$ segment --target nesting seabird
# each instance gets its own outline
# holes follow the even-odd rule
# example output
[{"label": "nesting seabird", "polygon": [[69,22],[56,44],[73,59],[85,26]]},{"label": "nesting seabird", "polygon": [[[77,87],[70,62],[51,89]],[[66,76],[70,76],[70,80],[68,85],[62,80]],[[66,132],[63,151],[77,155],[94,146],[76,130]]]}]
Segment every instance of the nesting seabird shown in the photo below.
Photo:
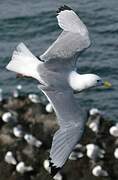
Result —
[{"label": "nesting seabird", "polygon": [[45,161],[44,159],[43,166],[47,172],[48,171],[50,174],[51,169],[49,165],[49,160],[46,159]]},{"label": "nesting seabird", "polygon": [[41,101],[38,95],[36,94],[29,94],[28,97],[29,100],[34,103],[40,103]]},{"label": "nesting seabird", "polygon": [[97,177],[104,176],[102,177],[107,176],[108,176],[108,172],[105,170],[104,170],[102,166],[98,165],[96,165],[92,170],[92,174]]},{"label": "nesting seabird", "polygon": [[99,157],[100,159],[104,158],[105,151],[98,146],[94,144],[88,144],[86,145],[87,153],[86,151],[87,157],[88,157],[93,160],[96,161]]},{"label": "nesting seabird", "polygon": [[118,124],[117,122],[114,126],[110,127],[109,132],[112,136],[117,137],[118,137]]},{"label": "nesting seabird", "polygon": [[41,147],[42,143],[41,141],[36,138],[31,134],[26,134],[25,133],[24,138],[28,144],[34,146],[38,148]]},{"label": "nesting seabird", "polygon": [[76,160],[81,158],[85,155],[81,152],[78,152],[72,151],[69,157],[69,160]]},{"label": "nesting seabird", "polygon": [[[43,165],[43,166],[47,172],[48,171],[50,174],[51,169],[50,165],[49,160],[44,160]],[[55,180],[62,180],[63,179],[62,175],[58,172],[53,178]]]},{"label": "nesting seabird", "polygon": [[118,159],[118,146],[116,149],[115,147],[114,154],[115,159]]},{"label": "nesting seabird", "polygon": [[76,72],[76,62],[81,51],[82,51],[90,46],[90,42],[89,35],[87,28],[84,23],[80,20],[79,16],[69,7],[64,5],[65,6],[60,7],[57,13],[58,24],[62,30],[62,32],[54,43],[38,58],[31,53],[26,46],[22,43],[19,44],[14,52],[11,60],[6,68],[17,73],[23,74],[24,76],[28,76],[32,77],[36,79],[40,82],[40,88],[47,97],[53,106],[57,116],[58,122],[60,126],[59,130],[54,135],[49,159],[50,161],[51,173],[53,177],[58,171],[65,163],[76,144],[80,140],[83,133],[86,119],[85,114],[81,106],[77,103],[75,98],[73,94],[73,90],[80,92],[81,91],[92,87],[104,85],[111,86],[108,82],[105,83],[100,77],[94,74],[85,74],[81,75]]},{"label": "nesting seabird", "polygon": [[4,159],[6,163],[7,162],[9,164],[16,165],[17,163],[17,162],[12,152],[10,151],[8,151],[5,155]]},{"label": "nesting seabird", "polygon": [[26,166],[24,162],[22,161],[18,163],[16,167],[16,171],[21,174],[23,174],[27,172],[30,172],[34,170],[32,166]]},{"label": "nesting seabird", "polygon": [[97,134],[99,131],[100,126],[101,122],[101,119],[102,113],[99,109],[95,108],[93,108],[89,110],[89,116],[87,124],[90,129],[95,133]]},{"label": "nesting seabird", "polygon": [[53,112],[53,108],[51,103],[48,103],[45,108],[48,113],[52,113]]},{"label": "nesting seabird", "polygon": [[76,160],[81,158],[85,155],[84,154],[85,149],[83,145],[78,143],[74,148],[69,157],[70,160]]},{"label": "nesting seabird", "polygon": [[18,125],[14,127],[13,128],[13,132],[14,136],[18,138],[22,138],[24,134],[24,131],[22,125],[18,124],[20,125]]},{"label": "nesting seabird", "polygon": [[10,112],[5,112],[4,114],[3,112],[2,118],[3,122],[8,123],[12,123],[10,124],[15,123],[17,122],[17,119],[15,115],[14,115]]}]

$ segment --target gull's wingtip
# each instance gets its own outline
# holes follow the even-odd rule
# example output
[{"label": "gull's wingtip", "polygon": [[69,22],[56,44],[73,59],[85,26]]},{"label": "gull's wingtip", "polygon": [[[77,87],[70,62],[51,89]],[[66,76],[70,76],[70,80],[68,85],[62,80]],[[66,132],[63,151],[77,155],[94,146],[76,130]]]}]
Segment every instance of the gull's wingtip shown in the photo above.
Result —
[{"label": "gull's wingtip", "polygon": [[50,161],[52,160],[49,156],[49,167],[51,168],[50,175],[53,177],[59,172],[61,168],[59,167],[54,166],[54,164]]},{"label": "gull's wingtip", "polygon": [[69,10],[72,10],[69,6],[65,5],[64,6],[60,6],[56,12],[57,12],[57,16],[61,11]]}]

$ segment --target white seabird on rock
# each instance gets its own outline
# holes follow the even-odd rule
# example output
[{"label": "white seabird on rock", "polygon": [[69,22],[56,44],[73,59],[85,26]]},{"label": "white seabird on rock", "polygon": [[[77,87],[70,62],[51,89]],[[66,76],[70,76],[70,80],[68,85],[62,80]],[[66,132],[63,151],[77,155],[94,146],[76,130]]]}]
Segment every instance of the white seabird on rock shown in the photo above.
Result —
[{"label": "white seabird on rock", "polygon": [[82,75],[76,72],[76,64],[80,52],[84,50],[90,46],[90,42],[89,33],[86,26],[81,20],[77,14],[68,6],[64,5],[57,10],[57,18],[58,24],[62,30],[61,34],[59,36],[55,42],[38,58],[31,53],[26,46],[22,43],[19,44],[16,49],[13,53],[12,58],[6,68],[9,70],[22,74],[26,76],[36,78],[39,82],[41,91],[48,97],[48,101],[52,103],[57,116],[58,122],[61,128],[55,133],[50,153],[50,158],[51,174],[54,176],[65,163],[76,144],[80,140],[82,135],[84,131],[85,123],[85,113],[81,106],[77,103],[75,98],[73,94],[73,90],[78,92],[92,87],[104,85],[111,88],[111,84],[102,80],[98,75],[92,74],[84,74]]},{"label": "white seabird on rock", "polygon": [[63,180],[63,175],[62,177],[61,173],[58,172],[53,178],[55,180]]},{"label": "white seabird on rock", "polygon": [[81,158],[85,155],[81,152],[76,152],[72,151],[69,157],[69,160],[76,160]]},{"label": "white seabird on rock", "polygon": [[34,170],[32,166],[26,166],[24,162],[22,162],[22,161],[18,163],[16,167],[16,171],[21,174],[24,174],[25,172],[29,172]]},{"label": "white seabird on rock", "polygon": [[48,113],[52,113],[53,112],[53,108],[51,103],[48,103],[46,106],[46,110]]},{"label": "white seabird on rock", "polygon": [[28,97],[31,102],[36,103],[40,103],[41,102],[39,96],[36,94],[29,94]]},{"label": "white seabird on rock", "polygon": [[93,132],[98,133],[99,129],[99,121],[95,122],[97,121],[94,121],[90,123],[89,126],[89,127]]},{"label": "white seabird on rock", "polygon": [[92,122],[89,124],[89,127],[93,132],[98,133],[99,122],[94,122],[96,121]]},{"label": "white seabird on rock", "polygon": [[31,134],[26,134],[25,133],[24,138],[28,144],[29,144],[38,148],[41,147],[42,143],[41,141],[36,138]]},{"label": "white seabird on rock", "polygon": [[98,146],[94,144],[87,144],[86,146],[87,152],[86,153],[89,158],[93,160],[97,160],[95,159],[99,158],[101,159],[104,158],[105,151]]},{"label": "white seabird on rock", "polygon": [[17,163],[17,162],[14,156],[13,157],[13,153],[10,151],[8,151],[5,155],[4,159],[6,163],[7,162],[9,164],[16,165]]},{"label": "white seabird on rock", "polygon": [[102,166],[99,165],[95,166],[92,170],[92,174],[97,177],[102,176],[108,176],[108,172],[105,170],[103,170]]},{"label": "white seabird on rock", "polygon": [[10,112],[5,112],[2,116],[2,118],[3,122],[8,123],[12,122],[10,123],[16,123],[17,121],[16,117]]},{"label": "white seabird on rock", "polygon": [[77,153],[76,153],[72,151],[69,157],[69,161],[70,160],[74,161],[77,160]]},{"label": "white seabird on rock", "polygon": [[48,171],[50,173],[51,172],[51,168],[49,166],[49,160],[44,160],[43,165],[46,171]]},{"label": "white seabird on rock", "polygon": [[118,158],[118,146],[117,148],[115,148],[114,152],[114,156],[117,160]]},{"label": "white seabird on rock", "polygon": [[118,137],[118,123],[115,124],[117,125],[115,125],[111,127],[110,126],[109,132],[112,136],[117,137]]},{"label": "white seabird on rock", "polygon": [[84,148],[83,145],[78,143],[75,147],[71,153],[69,157],[70,160],[76,160],[82,158],[84,156],[83,151]]},{"label": "white seabird on rock", "polygon": [[19,138],[23,137],[24,133],[23,128],[21,125],[18,125],[13,128],[13,133],[15,137]]},{"label": "white seabird on rock", "polygon": [[98,133],[100,125],[100,121],[102,112],[96,108],[93,108],[89,110],[89,115],[91,116],[89,116],[87,124],[90,129],[95,133]]},{"label": "white seabird on rock", "polygon": [[[48,170],[49,174],[51,171],[51,167],[49,167],[50,163],[49,164],[49,160],[44,160],[43,165],[43,166],[47,172]],[[55,180],[62,180],[63,179],[62,175],[58,172],[53,178]]]}]

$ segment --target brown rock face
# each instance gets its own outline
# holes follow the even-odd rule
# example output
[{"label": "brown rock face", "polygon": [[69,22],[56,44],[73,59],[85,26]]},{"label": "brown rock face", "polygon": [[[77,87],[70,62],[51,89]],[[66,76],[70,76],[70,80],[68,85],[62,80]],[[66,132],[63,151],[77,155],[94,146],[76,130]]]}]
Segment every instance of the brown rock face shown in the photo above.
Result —
[{"label": "brown rock face", "polygon": [[[43,168],[43,163],[45,159],[48,159],[49,155],[49,150],[51,146],[52,140],[54,133],[58,127],[55,114],[53,113],[49,114],[45,111],[45,107],[43,104],[39,103],[36,104],[29,101],[27,97],[17,98],[12,98],[4,103],[0,105],[0,121],[1,119],[0,128],[0,180],[50,180],[52,179],[47,171]],[[118,180],[118,159],[115,159],[113,154],[116,147],[118,146],[116,142],[117,138],[113,137],[109,134],[109,129],[115,122],[105,120],[102,116],[101,121],[98,133],[94,133],[91,129],[86,126],[84,134],[80,142],[78,142],[82,144],[82,149],[75,151],[80,151],[85,155],[81,158],[77,158],[76,160],[68,160],[62,169],[61,172],[64,180],[78,180],[76,179],[83,180]],[[30,133],[38,139],[42,141],[43,145],[39,148],[33,147],[35,146],[28,145],[24,138],[18,138],[13,135],[12,130],[14,125],[9,124],[2,122],[1,117],[3,113],[9,111],[15,111],[18,115],[18,120],[17,124],[21,124],[23,127],[25,132]],[[8,164],[4,161],[4,157],[5,153],[9,150],[13,152],[17,161],[24,161],[26,165],[32,166],[34,169],[34,171],[22,174],[22,175],[16,172],[16,166]],[[105,151],[104,157],[102,159],[98,158],[91,160],[87,155],[86,145],[92,143],[97,145]],[[108,173],[108,177],[95,177],[92,173],[92,169],[97,165],[101,165]]]}]

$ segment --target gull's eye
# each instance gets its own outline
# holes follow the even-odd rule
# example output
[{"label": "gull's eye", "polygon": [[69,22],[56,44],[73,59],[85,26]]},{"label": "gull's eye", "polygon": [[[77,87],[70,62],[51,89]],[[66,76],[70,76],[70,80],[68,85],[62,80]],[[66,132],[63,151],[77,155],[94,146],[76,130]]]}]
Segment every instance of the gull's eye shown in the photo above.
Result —
[{"label": "gull's eye", "polygon": [[102,81],[100,80],[99,78],[97,81],[98,83]]},{"label": "gull's eye", "polygon": [[100,79],[97,80],[97,85],[101,85],[99,86],[103,85],[103,81]]}]

